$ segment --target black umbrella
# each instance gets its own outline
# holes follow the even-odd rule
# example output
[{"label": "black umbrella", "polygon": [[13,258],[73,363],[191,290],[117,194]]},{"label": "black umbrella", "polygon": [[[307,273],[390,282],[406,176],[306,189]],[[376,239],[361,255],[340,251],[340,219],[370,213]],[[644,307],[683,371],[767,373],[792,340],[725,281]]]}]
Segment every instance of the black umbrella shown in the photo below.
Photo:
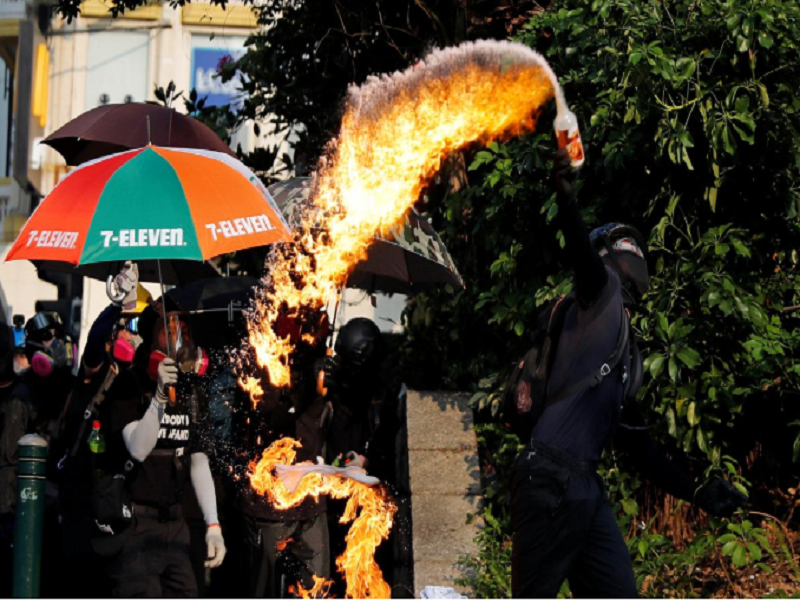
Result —
[{"label": "black umbrella", "polygon": [[239,310],[245,308],[248,304],[254,288],[258,283],[257,278],[243,276],[239,277],[215,278],[195,281],[186,285],[174,288],[166,295],[176,301],[183,311],[198,313],[217,311]]},{"label": "black umbrella", "polygon": [[[412,208],[406,214],[403,220],[384,237],[377,237],[368,251],[367,258],[356,266],[347,281],[347,287],[376,292],[413,294],[441,285],[449,284],[463,288],[463,282],[445,246],[428,221]],[[273,184],[268,189],[291,226],[297,227],[307,210],[321,225],[322,215],[312,213],[316,209],[309,204],[311,177],[298,177]]]},{"label": "black umbrella", "polygon": [[[222,277],[209,263],[189,260],[170,260],[160,260],[164,284],[180,286],[198,280]],[[55,271],[83,276],[106,282],[109,276],[116,276],[120,271],[124,263],[117,261],[102,262],[76,266],[66,262],[33,260],[34,265],[39,269]],[[143,282],[159,282],[158,260],[138,260],[139,280]]]}]

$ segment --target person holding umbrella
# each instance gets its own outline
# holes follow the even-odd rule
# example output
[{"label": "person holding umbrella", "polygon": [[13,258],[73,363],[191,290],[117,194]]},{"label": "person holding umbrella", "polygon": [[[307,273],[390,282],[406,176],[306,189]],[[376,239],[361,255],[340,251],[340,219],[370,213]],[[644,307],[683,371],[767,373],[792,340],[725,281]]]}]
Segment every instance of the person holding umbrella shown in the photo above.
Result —
[{"label": "person holding umbrella", "polygon": [[[253,173],[228,154],[202,150],[147,146],[84,164],[69,174],[41,204],[25,225],[5,260],[27,259],[97,277],[115,277],[124,261],[136,261],[142,280],[178,283],[190,267],[217,255],[293,239],[286,224],[268,192]],[[203,358],[183,317],[170,311],[163,293],[160,316],[151,307],[139,319],[142,343],[130,369],[120,372],[109,390],[101,409],[100,430],[106,437],[107,451],[102,461],[109,476],[94,484],[94,507],[99,530],[93,544],[97,552],[112,557],[109,572],[116,593],[123,595],[196,595],[196,586],[188,555],[188,531],[180,513],[180,493],[189,471],[206,520],[210,567],[220,564],[224,555],[224,544],[216,513],[214,487],[202,441],[198,377]],[[137,553],[145,539],[155,550]]]},{"label": "person holding umbrella", "polygon": [[[207,454],[208,434],[200,379],[207,364],[207,356],[194,344],[190,326],[180,312],[172,310],[164,315],[149,307],[140,318],[142,342],[131,368],[120,372],[109,389],[101,409],[101,427],[106,429],[107,452],[103,459],[109,474],[123,474],[128,497],[121,502],[123,515],[127,505],[131,519],[126,528],[116,531],[119,524],[97,517],[98,530],[92,544],[99,555],[111,557],[107,571],[116,596],[197,596],[197,588],[189,554],[189,532],[181,511],[181,502],[186,481],[190,477],[206,523],[207,567],[218,567],[225,555],[225,546],[217,514],[216,497]],[[113,496],[95,488],[92,502],[99,504],[113,500]]]},{"label": "person holding umbrella", "polygon": [[92,423],[98,419],[106,393],[119,373],[132,365],[138,335],[131,330],[139,315],[152,301],[148,292],[138,284],[138,266],[127,261],[108,290],[111,304],[102,311],[91,327],[84,350],[74,388],[65,409],[63,437],[66,441],[65,454],[58,464],[60,476],[59,506],[65,570],[61,588],[66,597],[102,597],[110,593],[107,580],[96,575],[101,570],[91,542],[95,527],[91,503],[92,493],[93,455],[87,442],[92,431]]}]

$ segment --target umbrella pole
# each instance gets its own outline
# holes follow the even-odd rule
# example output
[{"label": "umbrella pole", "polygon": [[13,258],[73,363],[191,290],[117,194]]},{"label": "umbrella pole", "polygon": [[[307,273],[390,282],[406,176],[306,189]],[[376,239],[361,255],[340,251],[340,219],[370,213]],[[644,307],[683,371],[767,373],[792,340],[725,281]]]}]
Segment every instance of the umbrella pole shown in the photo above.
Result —
[{"label": "umbrella pole", "polygon": [[167,312],[165,295],[165,291],[163,281],[160,259],[157,259],[157,263],[161,295],[163,316],[166,339],[167,354],[169,354],[170,348],[169,329],[167,321]]},{"label": "umbrella pole", "polygon": [[[159,283],[161,292],[162,308],[167,351],[168,357],[170,353],[170,348],[169,325],[167,319],[167,313],[165,293],[160,259],[157,259],[157,263],[159,279]],[[174,406],[176,402],[177,396],[175,387],[169,386],[167,389],[170,405]],[[177,357],[174,358],[170,356],[173,360]]]},{"label": "umbrella pole", "polygon": [[341,297],[344,292],[345,288],[340,289],[342,290],[337,290],[337,293],[335,306],[332,323],[332,329],[330,334],[328,338],[328,348],[331,349],[333,345],[333,337],[336,332],[336,324]]}]

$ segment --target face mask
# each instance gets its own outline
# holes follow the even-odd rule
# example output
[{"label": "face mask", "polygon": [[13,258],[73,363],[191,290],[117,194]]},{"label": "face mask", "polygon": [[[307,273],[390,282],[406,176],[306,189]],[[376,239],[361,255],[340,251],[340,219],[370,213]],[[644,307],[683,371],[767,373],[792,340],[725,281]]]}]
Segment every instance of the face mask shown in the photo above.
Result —
[{"label": "face mask", "polygon": [[[209,358],[207,353],[202,349],[198,349],[196,357],[192,359],[183,361],[178,363],[180,370],[185,373],[191,372],[201,376],[206,374],[209,364]],[[153,381],[157,381],[158,377],[158,368],[160,364],[167,356],[162,352],[158,350],[153,350],[150,355],[147,370],[149,376]]]},{"label": "face mask", "polygon": [[77,345],[70,341],[65,341],[55,338],[49,348],[35,352],[31,360],[31,367],[34,373],[40,377],[47,377],[57,370],[65,368],[73,368],[77,351]]},{"label": "face mask", "polygon": [[615,261],[608,256],[604,256],[603,260],[616,272],[620,279],[623,289],[623,299],[626,304],[639,304],[643,296],[649,289],[649,275],[646,261],[631,253],[623,252],[614,254]]},{"label": "face mask", "polygon": [[135,349],[132,344],[122,339],[117,339],[112,349],[112,356],[116,361],[124,363],[132,363],[135,355]]},{"label": "face mask", "polygon": [[181,353],[179,351],[179,358],[178,362],[180,370],[185,373],[194,373],[201,376],[206,374],[209,364],[209,357],[205,350],[201,348],[197,348],[195,356],[188,356],[188,355],[181,357]]}]

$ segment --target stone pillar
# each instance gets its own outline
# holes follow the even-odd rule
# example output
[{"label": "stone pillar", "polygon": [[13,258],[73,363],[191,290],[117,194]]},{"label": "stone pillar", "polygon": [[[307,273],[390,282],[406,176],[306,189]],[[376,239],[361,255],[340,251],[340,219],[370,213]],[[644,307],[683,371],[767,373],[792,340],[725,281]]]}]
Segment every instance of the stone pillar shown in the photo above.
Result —
[{"label": "stone pillar", "polygon": [[473,539],[477,533],[479,523],[466,524],[467,514],[476,512],[480,501],[480,480],[476,437],[473,430],[472,412],[468,405],[469,394],[409,391],[407,397],[407,431],[409,476],[412,518],[414,593],[417,598],[423,588],[430,585],[454,587],[465,593],[454,581],[465,574],[457,566],[458,559],[465,554],[477,552]]}]

